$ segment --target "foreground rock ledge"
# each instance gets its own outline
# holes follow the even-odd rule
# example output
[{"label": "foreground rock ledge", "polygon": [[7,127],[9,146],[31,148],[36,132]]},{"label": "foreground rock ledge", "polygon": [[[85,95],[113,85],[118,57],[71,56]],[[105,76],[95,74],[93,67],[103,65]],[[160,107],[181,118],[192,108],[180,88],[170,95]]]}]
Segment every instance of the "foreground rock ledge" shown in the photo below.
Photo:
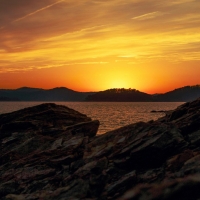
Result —
[{"label": "foreground rock ledge", "polygon": [[1,199],[12,200],[22,200],[26,199],[33,200],[73,200],[77,199],[88,200],[96,199],[103,200],[109,199],[130,200],[156,200],[161,199],[165,200],[186,199],[191,200],[200,199],[200,98],[195,101],[179,106],[176,110],[168,112],[165,117],[147,123],[141,122],[129,125],[113,131],[108,132],[103,135],[96,136],[99,124],[97,120],[93,121],[84,115],[66,107],[53,104],[44,104],[11,113],[0,115],[0,141],[1,145],[0,166],[0,195]]}]

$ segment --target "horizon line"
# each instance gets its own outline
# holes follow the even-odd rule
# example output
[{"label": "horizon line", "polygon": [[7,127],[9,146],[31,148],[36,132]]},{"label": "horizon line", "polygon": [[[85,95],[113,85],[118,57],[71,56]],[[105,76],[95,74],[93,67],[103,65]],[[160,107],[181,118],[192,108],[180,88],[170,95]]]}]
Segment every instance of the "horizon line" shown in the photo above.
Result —
[{"label": "horizon line", "polygon": [[[103,90],[95,91],[80,91],[69,88],[65,86],[60,86],[49,88],[44,89],[44,88],[33,87],[25,86],[21,86],[23,87],[13,88],[8,89],[6,88],[0,88],[0,90],[16,90],[25,88],[29,89],[33,89],[48,90],[57,89],[61,88],[71,90],[75,92],[85,93],[92,92],[97,92],[95,93],[105,91],[113,89],[119,89],[132,90],[136,90],[140,92],[142,92],[144,91],[139,90],[135,88],[111,88]],[[172,91],[173,91],[177,89],[179,89],[187,87],[200,87],[200,84],[197,84],[193,85],[187,85],[176,88],[173,89],[163,93],[160,93],[156,92],[149,95],[162,94]],[[150,94],[145,92],[143,93]]]}]

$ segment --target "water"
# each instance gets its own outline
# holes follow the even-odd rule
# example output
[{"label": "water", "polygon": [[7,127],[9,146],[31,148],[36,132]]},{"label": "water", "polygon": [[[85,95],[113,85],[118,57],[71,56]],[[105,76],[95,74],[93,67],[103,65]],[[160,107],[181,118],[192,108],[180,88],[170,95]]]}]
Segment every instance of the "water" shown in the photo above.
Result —
[{"label": "water", "polygon": [[[108,131],[133,123],[140,121],[146,122],[151,120],[155,120],[165,115],[164,113],[151,113],[152,110],[173,110],[184,102],[55,102],[53,103],[64,105],[74,109],[90,117],[94,120],[97,119],[100,121],[100,125],[99,129],[98,134],[102,134]],[[44,102],[0,102],[0,114],[15,111],[23,108],[32,106],[37,105]]]}]

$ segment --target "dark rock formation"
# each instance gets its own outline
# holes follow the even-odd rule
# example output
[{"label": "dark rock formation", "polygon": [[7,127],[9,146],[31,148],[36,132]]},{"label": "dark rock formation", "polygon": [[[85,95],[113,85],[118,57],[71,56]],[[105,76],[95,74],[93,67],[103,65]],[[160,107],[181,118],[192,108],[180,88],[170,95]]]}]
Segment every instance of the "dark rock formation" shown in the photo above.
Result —
[{"label": "dark rock formation", "polygon": [[167,113],[169,111],[163,110],[152,110],[151,113]]},{"label": "dark rock formation", "polygon": [[129,200],[176,200],[181,199],[196,200],[200,199],[200,99],[180,106],[176,110],[168,112],[165,117],[147,123],[141,122],[129,125],[104,134],[95,136],[99,123],[98,121],[93,121],[86,116],[66,107],[53,104],[44,104],[30,108],[7,114],[0,115],[0,140],[1,144],[0,167],[0,193],[1,199],[14,200],[62,200],[66,199],[73,200],[79,199],[86,200],[93,200],[97,199],[102,200],[110,199]]}]

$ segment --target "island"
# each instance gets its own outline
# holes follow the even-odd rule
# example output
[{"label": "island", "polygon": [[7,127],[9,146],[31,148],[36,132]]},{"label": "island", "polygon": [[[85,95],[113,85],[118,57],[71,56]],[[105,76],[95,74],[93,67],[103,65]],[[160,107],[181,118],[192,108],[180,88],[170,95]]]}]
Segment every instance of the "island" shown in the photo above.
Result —
[{"label": "island", "polygon": [[74,102],[86,102],[84,101],[93,102],[183,102],[192,101],[200,97],[200,85],[194,85],[192,86],[186,86],[179,88],[173,90],[162,94],[148,94],[144,92],[140,91],[136,89],[115,88],[109,89],[103,91],[89,92],[80,92],[64,87],[58,87],[50,89],[46,89],[25,87],[20,88],[16,89],[0,89],[0,101],[30,101],[53,102],[59,102],[57,101],[65,102],[69,101]]}]

